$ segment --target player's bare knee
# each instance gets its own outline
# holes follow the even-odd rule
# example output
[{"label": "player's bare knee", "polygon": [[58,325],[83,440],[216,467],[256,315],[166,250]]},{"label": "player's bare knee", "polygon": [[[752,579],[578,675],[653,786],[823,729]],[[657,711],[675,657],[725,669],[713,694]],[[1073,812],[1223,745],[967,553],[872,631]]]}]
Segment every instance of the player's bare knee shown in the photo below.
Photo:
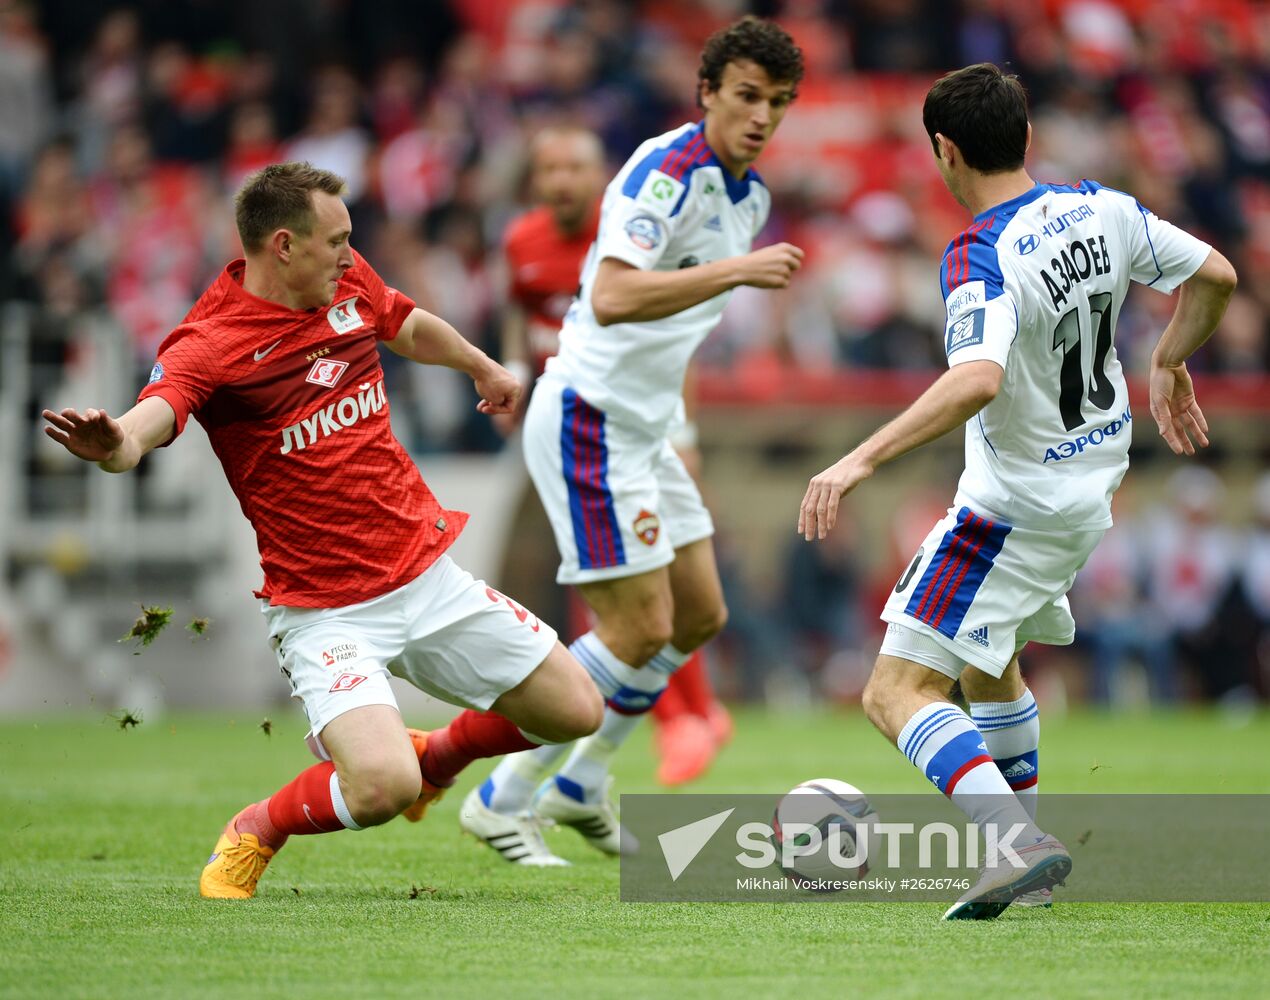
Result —
[{"label": "player's bare knee", "polygon": [[579,719],[583,732],[579,732],[579,738],[594,733],[600,726],[603,720],[605,705],[603,697],[597,688],[592,687],[584,693],[584,703],[579,715]]},{"label": "player's bare knee", "polygon": [[673,630],[669,617],[654,615],[641,622],[632,624],[632,648],[635,654],[631,662],[632,666],[641,666],[646,663],[672,640]]},{"label": "player's bare knee", "polygon": [[704,645],[720,633],[728,622],[728,610],[725,604],[721,602],[714,606],[703,610],[692,618],[685,628],[671,640],[677,648],[684,652],[690,652]]},{"label": "player's bare knee", "polygon": [[364,773],[351,783],[344,791],[347,807],[354,820],[362,827],[379,825],[388,821],[398,815],[418,798],[422,788],[422,777],[416,762],[412,767],[393,767],[374,772]]},{"label": "player's bare knee", "polygon": [[864,688],[861,699],[862,708],[866,716],[875,727],[882,728],[882,722],[886,705],[889,699],[888,694],[890,686],[884,675],[875,668]]},{"label": "player's bare knee", "polygon": [[603,719],[604,707],[603,698],[597,688],[592,685],[588,689],[581,689],[574,694],[572,703],[561,723],[561,732],[558,738],[561,742],[571,741],[591,735],[598,729]]},{"label": "player's bare knee", "polygon": [[592,734],[598,729],[603,719],[604,704],[602,696],[592,683],[585,687],[580,686],[557,704],[550,718],[541,720],[532,730],[531,735],[552,744],[568,743]]},{"label": "player's bare knee", "polygon": [[962,674],[960,680],[963,693],[971,702],[1011,702],[1021,698],[1027,687],[1019,672],[1016,659],[1011,663],[1002,676],[996,677],[974,667],[968,667]]}]

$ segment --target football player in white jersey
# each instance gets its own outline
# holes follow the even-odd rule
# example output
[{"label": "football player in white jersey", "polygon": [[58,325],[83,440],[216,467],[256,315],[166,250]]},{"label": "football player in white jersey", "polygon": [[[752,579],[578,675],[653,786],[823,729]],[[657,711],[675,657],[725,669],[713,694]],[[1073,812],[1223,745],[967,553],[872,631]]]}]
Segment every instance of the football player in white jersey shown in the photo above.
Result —
[{"label": "football player in white jersey", "polygon": [[576,585],[595,615],[595,626],[572,645],[607,699],[604,723],[594,738],[575,744],[559,773],[544,783],[562,751],[508,757],[462,805],[460,824],[515,862],[540,865],[560,863],[530,846],[537,840],[523,824],[542,817],[575,827],[593,846],[613,855],[635,846],[621,835],[608,799],[608,762],[687,657],[721,630],[727,618],[712,545],[713,524],[699,493],[666,436],[682,407],[682,384],[691,355],[718,321],[732,289],[742,285],[771,289],[785,288],[804,254],[787,243],[750,250],[771,206],[767,190],[752,166],[793,102],[803,72],[801,52],[783,29],[771,22],[747,16],[713,35],[703,48],[697,92],[704,118],[642,143],[604,192],[598,235],[584,263],[580,291],[563,323],[559,353],[549,360],[526,413],[523,438],[529,471],[550,518],[561,555],[559,582]]},{"label": "football player in white jersey", "polygon": [[[1235,271],[1220,252],[1156,217],[1129,195],[1086,181],[1073,185],[1036,184],[1023,167],[1031,134],[1023,86],[988,63],[945,75],[927,94],[923,115],[942,177],[956,200],[974,215],[974,223],[948,246],[940,271],[947,309],[945,344],[950,369],[902,414],[810,482],[801,505],[797,528],[810,542],[833,529],[841,497],[890,461],[965,423],[966,468],[949,514],[928,534],[885,606],[887,633],[862,701],[870,719],[945,794],[977,823],[1024,824],[1014,846],[1024,866],[990,865],[967,893],[945,913],[945,919],[992,919],[1015,900],[1041,904],[1072,867],[1063,844],[1035,827],[1039,731],[1036,703],[1020,675],[1018,652],[1027,641],[1066,645],[1075,634],[1066,591],[1111,521],[1110,500],[1126,469],[1133,416],[1114,342],[1115,323],[1131,279],[1167,293],[1181,288],[1176,309],[1150,360],[1150,414],[1172,451],[1189,455],[1207,444],[1207,427],[1184,362],[1212,333],[1236,284]],[[949,703],[950,689],[959,677],[970,715]]]}]

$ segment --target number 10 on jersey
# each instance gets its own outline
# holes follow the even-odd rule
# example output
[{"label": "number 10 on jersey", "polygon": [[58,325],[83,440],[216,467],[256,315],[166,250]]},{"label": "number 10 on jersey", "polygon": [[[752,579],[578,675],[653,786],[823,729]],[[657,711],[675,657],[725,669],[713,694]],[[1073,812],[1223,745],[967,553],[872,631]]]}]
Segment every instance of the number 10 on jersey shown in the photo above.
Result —
[{"label": "number 10 on jersey", "polygon": [[[1062,316],[1055,327],[1052,350],[1062,352],[1059,399],[1059,409],[1066,430],[1072,431],[1086,422],[1081,412],[1086,398],[1101,411],[1109,411],[1114,404],[1116,392],[1104,369],[1112,344],[1112,293],[1099,293],[1089,296],[1090,330],[1082,329],[1079,307],[1074,307]],[[1087,335],[1093,338],[1091,372],[1086,374],[1083,364],[1082,341]]]}]

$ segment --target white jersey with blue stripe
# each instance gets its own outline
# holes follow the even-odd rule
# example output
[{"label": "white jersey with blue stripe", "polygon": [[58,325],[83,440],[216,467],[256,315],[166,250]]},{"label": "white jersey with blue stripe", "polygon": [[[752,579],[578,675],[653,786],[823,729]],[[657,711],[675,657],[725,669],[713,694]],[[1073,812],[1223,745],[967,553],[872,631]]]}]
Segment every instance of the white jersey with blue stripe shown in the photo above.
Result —
[{"label": "white jersey with blue stripe", "polygon": [[692,354],[718,322],[730,295],[728,291],[674,315],[653,321],[599,325],[590,302],[599,262],[612,257],[644,270],[672,271],[748,253],[770,210],[770,194],[753,169],[740,181],[725,169],[705,141],[703,122],[683,126],[643,143],[606,189],[602,203],[598,233],[583,265],[580,292],[563,320],[559,353],[547,362],[546,372],[561,377],[591,405],[624,421],[641,425],[662,436],[681,402],[683,379]]},{"label": "white jersey with blue stripe", "polygon": [[1005,372],[999,395],[966,425],[966,465],[955,502],[1023,526],[1091,530],[1111,526],[1110,499],[1126,471],[1133,416],[1123,373],[1114,345],[1116,321],[1132,279],[1168,294],[1198,269],[1209,253],[1210,246],[1150,213],[1131,196],[1087,180],[1075,185],[1036,185],[1026,193],[977,215],[974,224],[949,244],[940,274],[947,311],[945,347],[950,366],[985,358],[1001,365]]}]

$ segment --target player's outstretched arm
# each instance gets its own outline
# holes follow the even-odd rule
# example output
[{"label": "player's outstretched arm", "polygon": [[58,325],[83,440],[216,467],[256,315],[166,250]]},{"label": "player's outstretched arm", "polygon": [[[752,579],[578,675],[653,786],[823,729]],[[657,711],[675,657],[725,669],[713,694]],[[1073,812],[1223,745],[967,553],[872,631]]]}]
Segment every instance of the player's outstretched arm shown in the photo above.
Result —
[{"label": "player's outstretched arm", "polygon": [[793,273],[802,265],[803,251],[792,244],[780,243],[744,255],[672,271],[644,270],[612,257],[603,259],[599,264],[591,295],[591,305],[597,321],[602,326],[618,323],[655,321],[681,312],[741,285],[772,289],[787,287]]},{"label": "player's outstretched arm", "polygon": [[886,424],[838,462],[811,479],[800,508],[797,530],[809,541],[815,538],[824,539],[836,523],[840,499],[875,472],[879,466],[936,439],[964,423],[991,401],[999,391],[1004,371],[995,361],[979,360],[956,365],[944,374],[898,417]]},{"label": "player's outstretched arm", "polygon": [[169,439],[175,428],[175,415],[170,405],[160,397],[149,397],[138,403],[117,420],[109,416],[106,411],[90,408],[82,413],[69,407],[58,412],[45,409],[42,414],[47,423],[44,429],[46,434],[80,459],[96,462],[106,472],[122,472],[134,468],[143,456]]},{"label": "player's outstretched arm", "polygon": [[1228,260],[1214,249],[1197,272],[1180,285],[1178,305],[1152,355],[1149,378],[1150,408],[1160,434],[1175,454],[1195,455],[1197,443],[1201,448],[1208,445],[1208,425],[1198,404],[1185,362],[1210,336],[1220,321],[1237,283],[1237,275]]},{"label": "player's outstretched arm", "polygon": [[481,399],[477,407],[480,412],[490,414],[514,412],[521,393],[520,381],[514,375],[465,339],[446,321],[420,308],[415,308],[406,319],[395,337],[386,341],[387,346],[397,354],[419,363],[445,366],[462,372],[471,378]]}]

